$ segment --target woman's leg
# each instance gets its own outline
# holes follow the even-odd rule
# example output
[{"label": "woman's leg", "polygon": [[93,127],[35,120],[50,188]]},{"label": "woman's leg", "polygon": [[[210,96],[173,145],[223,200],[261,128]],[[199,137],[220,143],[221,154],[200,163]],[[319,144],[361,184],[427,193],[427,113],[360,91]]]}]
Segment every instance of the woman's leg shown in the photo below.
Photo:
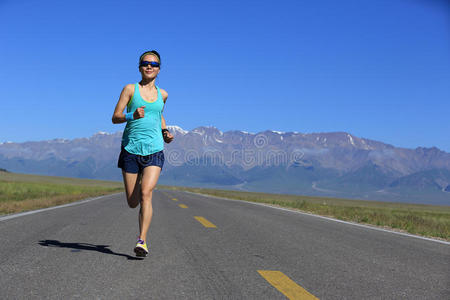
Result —
[{"label": "woman's leg", "polygon": [[142,175],[138,174],[128,173],[122,170],[123,177],[126,194],[127,200],[129,207],[134,208],[138,206],[141,200],[141,186],[140,182]]},{"label": "woman's leg", "polygon": [[141,186],[141,195],[142,197],[140,213],[140,239],[146,241],[147,234],[151,221],[153,212],[152,205],[152,192],[155,187],[159,177],[161,170],[161,168],[157,166],[149,166],[144,168],[142,177]]}]

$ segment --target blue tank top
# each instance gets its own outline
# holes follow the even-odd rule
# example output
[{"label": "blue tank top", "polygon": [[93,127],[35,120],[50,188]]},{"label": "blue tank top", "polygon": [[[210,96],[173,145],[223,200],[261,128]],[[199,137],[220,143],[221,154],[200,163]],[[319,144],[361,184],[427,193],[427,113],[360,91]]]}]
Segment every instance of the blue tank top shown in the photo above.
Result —
[{"label": "blue tank top", "polygon": [[136,83],[132,99],[130,101],[127,106],[127,113],[134,112],[138,107],[145,106],[144,110],[145,112],[144,118],[128,121],[127,122],[122,138],[122,146],[130,153],[138,155],[149,155],[155,153],[164,149],[164,143],[161,129],[161,114],[163,109],[164,103],[159,87],[156,86],[157,92],[157,99],[153,102],[147,102],[140,95],[138,82]]}]

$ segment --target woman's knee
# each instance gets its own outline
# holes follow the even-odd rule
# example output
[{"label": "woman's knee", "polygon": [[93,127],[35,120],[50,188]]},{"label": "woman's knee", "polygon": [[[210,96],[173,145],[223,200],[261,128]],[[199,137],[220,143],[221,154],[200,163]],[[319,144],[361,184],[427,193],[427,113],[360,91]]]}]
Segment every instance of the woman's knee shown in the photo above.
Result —
[{"label": "woman's knee", "polygon": [[142,201],[151,201],[153,189],[144,189],[146,190],[142,190],[141,193],[142,197]]}]

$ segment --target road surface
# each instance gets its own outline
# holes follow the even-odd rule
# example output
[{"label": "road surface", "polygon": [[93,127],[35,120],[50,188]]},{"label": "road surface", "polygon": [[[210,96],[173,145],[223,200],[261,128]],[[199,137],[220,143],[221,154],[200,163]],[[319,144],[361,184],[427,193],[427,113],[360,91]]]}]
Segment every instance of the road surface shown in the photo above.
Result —
[{"label": "road surface", "polygon": [[142,260],[134,257],[133,249],[137,236],[137,211],[127,207],[124,194],[111,195],[80,204],[9,218],[0,218],[0,299],[44,298],[57,299],[98,298],[103,299],[268,299],[433,299],[450,299],[450,245],[352,225],[286,210],[251,203],[221,199],[184,192],[158,189],[154,193],[153,200],[154,214],[149,233],[150,256]]}]

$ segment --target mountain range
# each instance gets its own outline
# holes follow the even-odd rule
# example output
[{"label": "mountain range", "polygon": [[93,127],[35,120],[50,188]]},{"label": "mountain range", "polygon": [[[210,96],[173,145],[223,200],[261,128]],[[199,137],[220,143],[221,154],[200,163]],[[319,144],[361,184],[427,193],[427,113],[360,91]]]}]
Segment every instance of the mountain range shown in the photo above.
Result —
[{"label": "mountain range", "polygon": [[[189,131],[176,126],[168,126],[175,138],[173,142],[165,145],[165,163],[159,182],[163,184],[206,187],[266,192],[378,200],[430,204],[450,205],[450,154],[435,147],[429,148],[419,147],[415,149],[402,148],[342,132],[315,133],[283,132],[268,130],[256,133],[235,130],[223,132],[214,127],[201,126]],[[88,138],[64,139],[18,143],[7,142],[0,144],[0,168],[15,172],[87,178],[121,180],[121,173],[117,166],[117,159],[120,149],[122,132],[111,133],[99,132]]]}]

